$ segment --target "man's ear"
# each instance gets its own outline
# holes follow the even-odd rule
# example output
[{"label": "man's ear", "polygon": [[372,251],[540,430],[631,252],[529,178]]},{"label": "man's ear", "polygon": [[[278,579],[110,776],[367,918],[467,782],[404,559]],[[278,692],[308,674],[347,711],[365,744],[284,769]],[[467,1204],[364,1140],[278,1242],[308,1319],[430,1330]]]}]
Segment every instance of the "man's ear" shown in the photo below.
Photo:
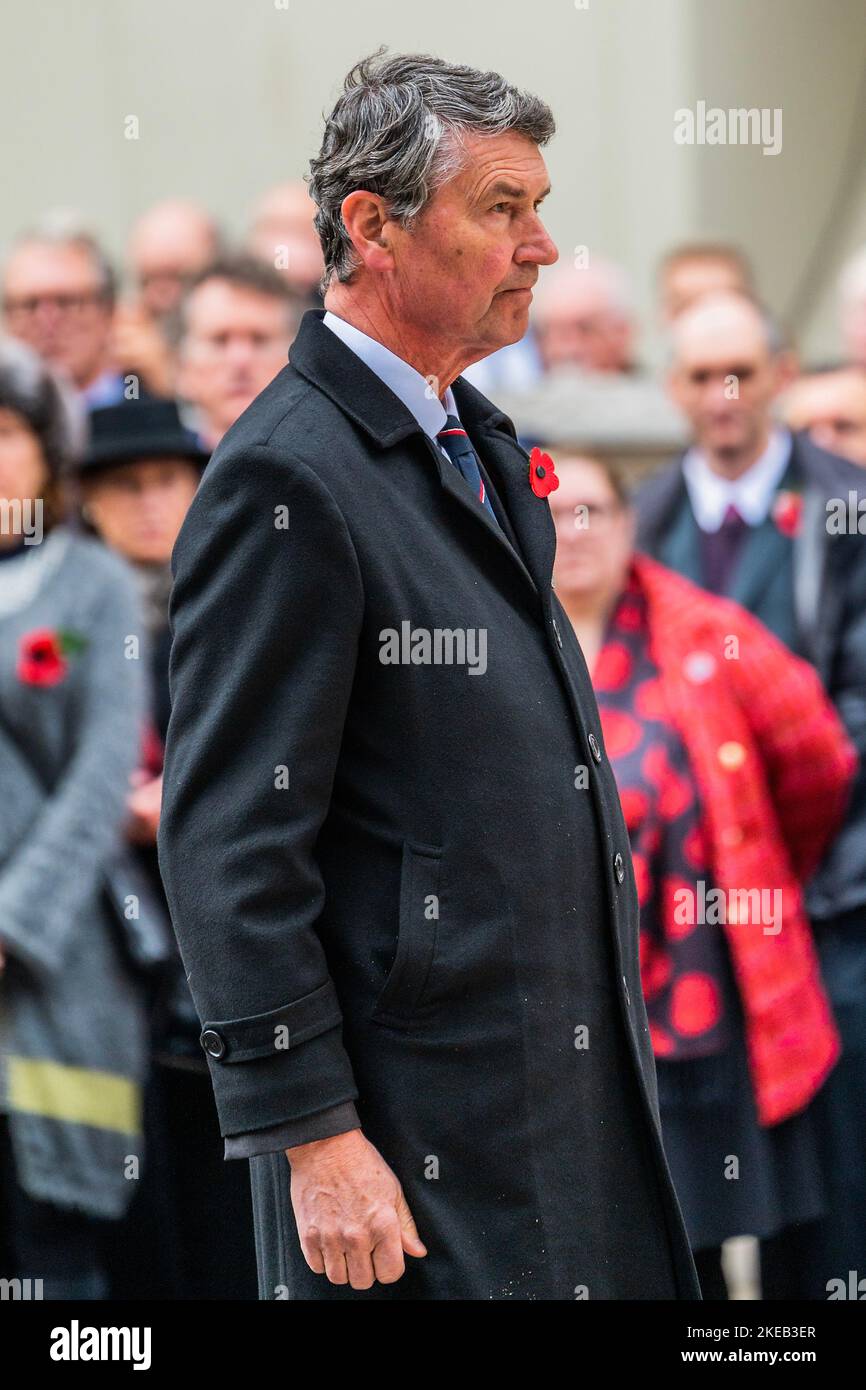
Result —
[{"label": "man's ear", "polygon": [[354,190],[341,203],[341,213],[346,230],[355,249],[365,266],[372,270],[382,271],[393,268],[393,259],[388,228],[389,218],[384,199],[379,195],[363,190]]}]

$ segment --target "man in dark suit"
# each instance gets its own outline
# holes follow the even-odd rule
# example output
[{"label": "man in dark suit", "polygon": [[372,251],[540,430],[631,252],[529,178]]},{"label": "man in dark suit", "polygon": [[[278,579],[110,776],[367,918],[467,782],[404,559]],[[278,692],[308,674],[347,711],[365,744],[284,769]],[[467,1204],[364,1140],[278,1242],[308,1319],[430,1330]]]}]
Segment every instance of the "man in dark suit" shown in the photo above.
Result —
[{"label": "man in dark suit", "polygon": [[785,1234],[764,1246],[765,1295],[827,1297],[826,1281],[866,1262],[866,1121],[862,1104],[851,1104],[866,1085],[866,653],[866,487],[862,470],[773,422],[772,403],[789,378],[789,367],[772,324],[751,300],[735,293],[707,297],[680,316],[673,328],[672,395],[691,422],[695,443],[685,456],[645,485],[638,496],[638,547],[712,591],[732,597],[757,616],[795,652],[814,663],[862,758],[845,822],[809,889],[808,904],[825,977],[844,1044],[843,1057],[815,1102],[828,1182],[829,1217],[819,1228]]},{"label": "man in dark suit", "polygon": [[327,126],[311,184],[326,264],[326,309],[306,312],[287,366],[226,435],[212,459],[176,547],[170,723],[159,853],[176,930],[200,1017],[227,1157],[250,1157],[261,1297],[463,1299],[698,1298],[698,1284],[660,1139],[654,1066],[640,984],[636,894],[627,838],[584,659],[551,584],[555,532],[545,496],[555,478],[549,461],[527,459],[509,419],[458,375],[464,366],[525,333],[532,284],[557,254],[538,214],[549,184],[540,149],[555,129],[547,106],[497,77],[425,57],[373,57],[352,70]]}]

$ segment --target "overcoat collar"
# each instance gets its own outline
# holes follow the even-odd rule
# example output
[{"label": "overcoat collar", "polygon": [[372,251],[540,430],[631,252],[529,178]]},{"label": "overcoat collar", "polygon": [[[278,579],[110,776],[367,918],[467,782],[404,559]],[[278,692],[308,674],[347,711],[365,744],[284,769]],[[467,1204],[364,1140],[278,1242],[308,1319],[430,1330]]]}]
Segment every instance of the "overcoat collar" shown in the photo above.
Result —
[{"label": "overcoat collar", "polygon": [[451,384],[460,418],[502,498],[522,549],[522,559],[484,508],[478,506],[458,472],[430,440],[408,408],[363,361],[322,322],[325,310],[315,309],[306,311],[288,357],[292,367],[326,396],[383,451],[417,434],[424,441],[437,465],[440,482],[454,500],[466,510],[497,544],[503,547],[544,601],[548,601],[555,546],[555,533],[548,505],[531,491],[528,456],[519,444],[512,420],[460,376]]}]

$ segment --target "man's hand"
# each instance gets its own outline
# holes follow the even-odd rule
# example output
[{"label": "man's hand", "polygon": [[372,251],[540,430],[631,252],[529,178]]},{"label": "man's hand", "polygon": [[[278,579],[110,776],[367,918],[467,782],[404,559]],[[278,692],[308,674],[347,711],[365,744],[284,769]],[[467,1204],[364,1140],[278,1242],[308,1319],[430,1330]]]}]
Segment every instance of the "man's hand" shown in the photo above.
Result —
[{"label": "man's hand", "polygon": [[159,328],[139,305],[119,304],[115,310],[113,318],[111,348],[118,370],[132,372],[140,376],[149,390],[159,395],[172,396],[174,387],[174,366],[170,349]]},{"label": "man's hand", "polygon": [[395,1282],[405,1271],[404,1253],[417,1257],[426,1255],[398,1179],[359,1128],[345,1133],[284,1150],[291,1167],[291,1197],[303,1254],[309,1267],[317,1274],[325,1273],[332,1284],[348,1284],[357,1289],[369,1289],[376,1280],[383,1284]]},{"label": "man's hand", "polygon": [[127,807],[128,817],[126,829],[127,838],[132,842],[138,844],[152,844],[156,843],[162,800],[162,775],[151,779],[141,780],[137,772],[130,779],[134,789],[127,795]]}]

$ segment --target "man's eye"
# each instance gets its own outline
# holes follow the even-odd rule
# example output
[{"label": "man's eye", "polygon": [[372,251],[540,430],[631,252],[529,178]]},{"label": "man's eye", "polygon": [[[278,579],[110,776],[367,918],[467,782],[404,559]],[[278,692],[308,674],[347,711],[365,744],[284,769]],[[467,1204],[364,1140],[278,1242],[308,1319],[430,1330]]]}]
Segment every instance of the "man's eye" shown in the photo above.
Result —
[{"label": "man's eye", "polygon": [[502,202],[495,205],[492,209],[494,211],[500,211],[509,210],[510,204],[506,202]]}]

